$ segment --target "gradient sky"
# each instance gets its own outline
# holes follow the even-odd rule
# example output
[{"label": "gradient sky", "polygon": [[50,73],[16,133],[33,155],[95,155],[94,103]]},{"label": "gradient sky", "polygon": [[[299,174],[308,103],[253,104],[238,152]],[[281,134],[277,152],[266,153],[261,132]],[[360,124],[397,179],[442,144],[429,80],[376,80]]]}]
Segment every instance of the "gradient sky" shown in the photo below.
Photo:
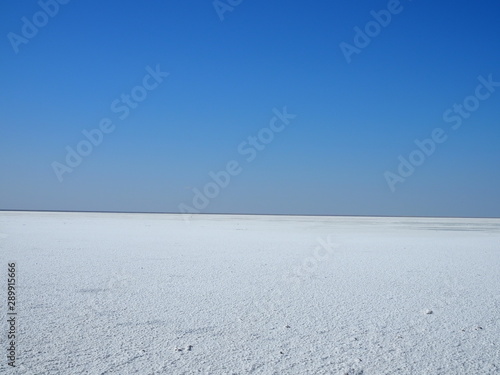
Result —
[{"label": "gradient sky", "polygon": [[[369,12],[387,9],[388,1],[323,1],[305,2],[245,0],[219,18],[212,1],[68,1],[33,36],[13,49],[12,33],[23,36],[23,20],[45,22],[38,1],[3,0],[0,5],[1,44],[0,157],[0,209],[179,212],[179,204],[192,205],[195,188],[201,191],[211,180],[209,172],[222,170],[230,160],[238,161],[241,171],[199,212],[351,215],[500,216],[500,86],[490,93],[457,129],[443,119],[443,113],[475,93],[479,75],[500,83],[500,2],[401,0],[399,13],[348,63],[339,46],[343,42],[354,45],[355,27],[363,28],[373,17]],[[115,127],[60,183],[53,169],[53,162],[65,163],[67,145],[74,149],[84,138],[82,131],[98,128],[102,118],[109,118]],[[415,140],[429,138],[435,128],[443,128],[448,138],[391,192],[384,172],[398,173],[399,156],[406,158],[416,149]],[[249,163],[237,146],[269,124],[276,110],[286,109],[297,116]],[[123,121],[109,106],[142,82],[148,67],[170,73]]]}]

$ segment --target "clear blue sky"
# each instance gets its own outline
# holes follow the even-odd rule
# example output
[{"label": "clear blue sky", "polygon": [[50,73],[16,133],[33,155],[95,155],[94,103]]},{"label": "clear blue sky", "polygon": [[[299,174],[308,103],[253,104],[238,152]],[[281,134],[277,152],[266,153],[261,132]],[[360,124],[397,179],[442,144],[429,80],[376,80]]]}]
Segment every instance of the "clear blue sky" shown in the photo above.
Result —
[{"label": "clear blue sky", "polygon": [[[212,180],[208,173],[225,169],[228,162],[234,159],[241,170],[199,212],[353,215],[500,216],[500,87],[480,88],[481,99],[467,99],[469,111],[455,130],[457,112],[448,113],[448,123],[442,115],[477,92],[479,75],[500,83],[500,2],[402,0],[386,26],[376,30],[372,21],[371,42],[346,59],[339,45],[344,42],[354,46],[355,26],[362,30],[374,19],[370,12],[388,9],[388,1],[323,1],[305,2],[245,0],[220,16],[211,1],[162,1],[158,0],[110,2],[73,0],[61,5],[53,17],[40,14],[42,6],[35,1],[4,0],[0,5],[1,38],[0,163],[0,209],[131,211],[178,212],[180,203],[193,207],[193,197]],[[398,176],[399,155],[406,159],[417,147],[413,141],[429,138],[436,128],[442,128],[447,138],[402,181],[388,183],[386,171]],[[53,165],[66,165],[67,146],[75,150],[84,137],[82,131],[96,129],[104,117],[110,120],[112,128],[82,161],[59,179]],[[295,117],[261,150],[255,149],[254,160],[237,149],[248,137],[257,135],[283,107]],[[148,95],[123,119],[110,105],[136,88],[136,95]],[[152,90],[137,87],[150,70],[158,68],[170,74],[159,84],[149,78],[145,82]],[[41,24],[36,35],[25,25],[26,21]],[[54,5],[45,8],[55,13]]]}]

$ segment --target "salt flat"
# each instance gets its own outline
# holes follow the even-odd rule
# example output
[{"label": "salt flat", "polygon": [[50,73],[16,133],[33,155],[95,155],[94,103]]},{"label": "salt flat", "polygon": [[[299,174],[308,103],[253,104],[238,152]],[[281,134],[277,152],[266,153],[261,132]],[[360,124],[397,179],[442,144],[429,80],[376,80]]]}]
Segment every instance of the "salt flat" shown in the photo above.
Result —
[{"label": "salt flat", "polygon": [[[6,274],[8,261],[17,261],[18,286],[19,335],[17,369],[9,368],[2,353],[0,373],[39,374],[337,374],[341,375],[418,374],[500,374],[500,219],[487,219],[262,216],[194,215],[186,222],[181,215],[139,214],[0,212],[1,273]],[[6,348],[7,315],[2,301],[2,348]],[[1,286],[1,300],[6,302],[6,285]]]}]

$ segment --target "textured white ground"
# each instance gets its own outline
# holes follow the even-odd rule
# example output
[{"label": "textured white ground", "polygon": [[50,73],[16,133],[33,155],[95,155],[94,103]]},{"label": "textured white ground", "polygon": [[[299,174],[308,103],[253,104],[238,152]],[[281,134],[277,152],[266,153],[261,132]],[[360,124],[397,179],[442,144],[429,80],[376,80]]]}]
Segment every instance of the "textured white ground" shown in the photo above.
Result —
[{"label": "textured white ground", "polygon": [[[18,368],[12,371],[6,364],[6,354],[1,354],[0,373],[39,374],[319,374],[359,375],[400,374],[500,374],[500,220],[486,219],[311,217],[197,215],[186,223],[180,215],[0,212],[1,274],[7,275],[7,260],[17,260],[19,320]],[[6,302],[2,302],[1,347],[6,348]],[[0,286],[2,301],[6,301],[6,285]],[[320,241],[336,244],[321,248]]]}]

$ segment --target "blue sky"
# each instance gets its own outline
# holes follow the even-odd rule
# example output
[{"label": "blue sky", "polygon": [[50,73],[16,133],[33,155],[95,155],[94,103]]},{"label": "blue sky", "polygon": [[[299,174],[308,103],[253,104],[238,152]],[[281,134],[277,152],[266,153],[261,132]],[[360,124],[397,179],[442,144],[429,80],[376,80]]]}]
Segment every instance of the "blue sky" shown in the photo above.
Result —
[{"label": "blue sky", "polygon": [[[487,80],[500,83],[500,4],[495,1],[357,1],[273,2],[250,0],[217,3],[218,9],[233,8],[219,16],[212,1],[137,1],[105,2],[72,0],[63,5],[50,0],[40,2],[5,0],[0,5],[1,32],[0,169],[0,209],[180,212],[182,206],[198,212],[351,215],[500,216],[500,147],[500,86],[483,87],[478,91],[483,99],[475,99],[478,85]],[[296,115],[249,161],[237,148],[251,136],[260,135],[276,115],[274,110]],[[73,169],[66,162],[68,147],[76,152],[79,143],[87,139],[81,132],[99,128],[102,119],[110,119],[112,128]],[[193,199],[213,182],[209,173],[223,171],[231,160],[239,164],[239,173],[214,189],[196,208]],[[133,92],[146,95],[123,120],[111,109],[112,103]],[[438,127],[445,131],[446,141],[435,144],[432,154],[424,155],[413,141],[428,139]],[[471,107],[458,130],[442,115],[456,104]],[[416,149],[412,174],[403,176],[398,172],[400,156],[407,160]],[[385,26],[376,26],[371,10],[387,16],[387,8],[397,9]],[[358,48],[355,42],[355,27],[372,34],[368,45]],[[151,90],[144,89],[144,78],[153,70],[170,73],[159,82],[150,77],[146,81]],[[357,49],[348,62],[340,47],[342,42]],[[35,36],[25,22],[40,24]],[[56,14],[43,16],[44,8]]]}]

